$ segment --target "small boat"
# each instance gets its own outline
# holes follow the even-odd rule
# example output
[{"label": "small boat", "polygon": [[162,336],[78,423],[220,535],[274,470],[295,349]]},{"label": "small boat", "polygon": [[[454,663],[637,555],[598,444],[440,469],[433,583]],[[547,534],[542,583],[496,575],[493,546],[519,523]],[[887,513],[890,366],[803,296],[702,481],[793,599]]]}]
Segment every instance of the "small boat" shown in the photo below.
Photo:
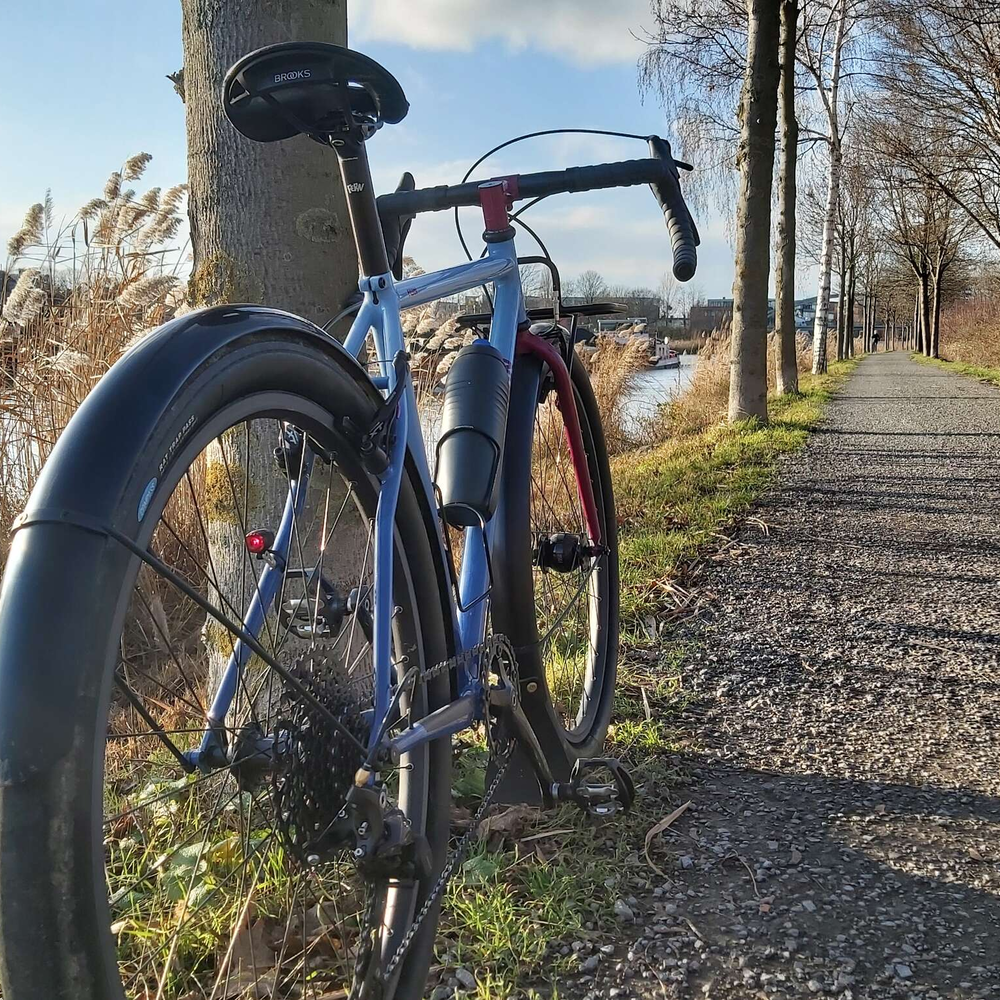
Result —
[{"label": "small boat", "polygon": [[679,368],[681,363],[680,358],[675,351],[669,348],[669,341],[665,339],[664,340],[655,342],[653,346],[653,353],[649,358],[649,367],[656,369],[660,369]]}]

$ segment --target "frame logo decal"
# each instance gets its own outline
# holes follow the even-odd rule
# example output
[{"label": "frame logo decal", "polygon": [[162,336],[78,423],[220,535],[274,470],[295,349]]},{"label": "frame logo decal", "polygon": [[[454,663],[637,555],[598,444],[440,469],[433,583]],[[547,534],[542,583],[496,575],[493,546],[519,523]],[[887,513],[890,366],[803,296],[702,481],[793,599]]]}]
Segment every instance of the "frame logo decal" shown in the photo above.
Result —
[{"label": "frame logo decal", "polygon": [[147,484],[142,493],[137,510],[137,520],[141,523],[148,508],[158,483],[158,477],[153,477]]}]

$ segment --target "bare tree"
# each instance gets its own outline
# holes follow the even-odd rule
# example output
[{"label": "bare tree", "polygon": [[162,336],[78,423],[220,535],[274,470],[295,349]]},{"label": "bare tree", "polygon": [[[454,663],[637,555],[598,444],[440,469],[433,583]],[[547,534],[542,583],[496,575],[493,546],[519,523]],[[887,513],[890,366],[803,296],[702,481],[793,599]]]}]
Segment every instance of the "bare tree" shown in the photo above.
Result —
[{"label": "bare tree", "polygon": [[761,278],[769,273],[771,204],[779,75],[779,6],[772,0],[747,0],[748,29],[745,79],[740,106],[741,133],[738,157],[740,184],[736,223],[736,268],[731,353],[729,420],[753,417],[767,420],[766,336],[767,332],[768,282]]},{"label": "bare tree", "polygon": [[[1000,249],[1000,13],[994,0],[927,0],[918,4],[908,0],[893,0],[885,22],[888,49],[880,79],[886,103],[899,127],[889,134],[895,157],[907,161],[920,176],[963,210],[986,239]],[[928,149],[936,153],[932,164],[927,157]]]},{"label": "bare tree", "polygon": [[809,0],[804,8],[806,21],[802,44],[804,64],[813,78],[826,120],[829,163],[813,342],[813,373],[826,371],[827,312],[829,307],[837,209],[842,161],[841,80],[844,47],[852,21],[852,0]]},{"label": "bare tree", "polygon": [[585,303],[592,303],[600,300],[607,295],[607,285],[603,276],[594,270],[587,270],[572,282],[573,293]]},{"label": "bare tree", "polygon": [[669,271],[663,273],[657,290],[660,302],[661,313],[665,319],[673,315],[683,315],[683,311],[680,296],[681,283]]},{"label": "bare tree", "polygon": [[798,392],[798,373],[794,308],[796,241],[796,179],[799,133],[795,102],[795,82],[798,11],[797,0],[782,0],[780,20],[780,49],[781,71],[778,101],[778,114],[781,137],[781,151],[778,182],[778,213],[775,279],[776,389],[779,394]]},{"label": "bare tree", "polygon": [[640,87],[656,91],[668,117],[674,121],[685,157],[698,167],[685,184],[686,194],[695,201],[710,199],[716,208],[731,213],[735,197],[733,169],[739,137],[739,124],[734,115],[744,74],[747,39],[747,13],[745,0],[651,0],[654,28],[646,36],[647,47],[639,64]]}]

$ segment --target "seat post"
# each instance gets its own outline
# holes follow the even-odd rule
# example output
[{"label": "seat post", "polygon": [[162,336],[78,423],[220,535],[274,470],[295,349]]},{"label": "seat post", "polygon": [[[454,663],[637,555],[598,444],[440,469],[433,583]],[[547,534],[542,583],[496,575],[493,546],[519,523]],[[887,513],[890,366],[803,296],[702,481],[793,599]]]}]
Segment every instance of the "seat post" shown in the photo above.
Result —
[{"label": "seat post", "polygon": [[362,275],[368,276],[385,274],[390,270],[371,177],[365,142],[356,126],[346,135],[336,137],[333,142],[338,158]]}]

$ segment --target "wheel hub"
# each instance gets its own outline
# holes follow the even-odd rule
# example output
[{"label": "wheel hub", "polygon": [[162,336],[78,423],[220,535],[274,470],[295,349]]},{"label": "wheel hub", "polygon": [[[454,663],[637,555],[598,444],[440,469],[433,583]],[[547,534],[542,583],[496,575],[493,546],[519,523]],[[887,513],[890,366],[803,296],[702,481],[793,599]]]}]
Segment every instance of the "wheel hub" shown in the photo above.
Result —
[{"label": "wheel hub", "polygon": [[534,563],[542,569],[563,573],[572,572],[580,568],[586,560],[599,554],[599,547],[587,544],[585,537],[581,534],[564,532],[538,536],[534,553]]}]

